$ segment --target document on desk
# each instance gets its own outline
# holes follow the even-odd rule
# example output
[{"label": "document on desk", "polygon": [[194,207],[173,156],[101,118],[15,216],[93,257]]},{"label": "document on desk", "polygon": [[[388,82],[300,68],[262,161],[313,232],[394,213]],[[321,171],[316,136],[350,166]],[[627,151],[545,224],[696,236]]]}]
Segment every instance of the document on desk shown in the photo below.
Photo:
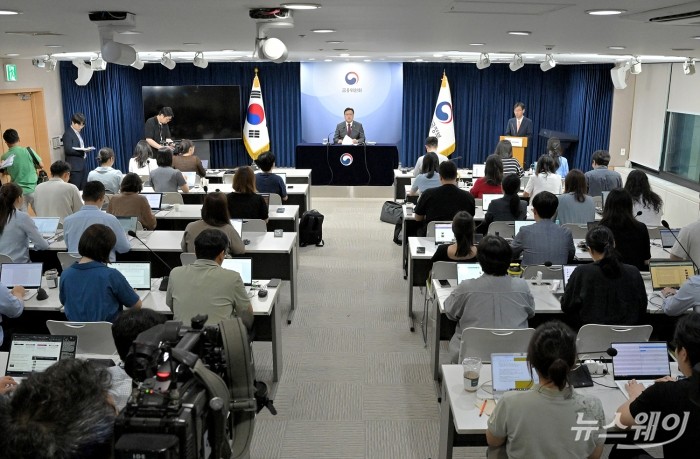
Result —
[{"label": "document on desk", "polygon": [[352,139],[347,135],[343,138],[342,143],[342,145],[353,145],[353,139]]}]

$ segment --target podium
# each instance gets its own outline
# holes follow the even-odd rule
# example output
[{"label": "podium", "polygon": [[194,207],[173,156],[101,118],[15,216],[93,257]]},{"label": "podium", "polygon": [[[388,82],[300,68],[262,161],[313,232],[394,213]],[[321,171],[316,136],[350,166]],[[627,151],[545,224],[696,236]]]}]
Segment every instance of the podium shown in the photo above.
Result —
[{"label": "podium", "polygon": [[513,157],[517,159],[523,169],[528,169],[524,163],[525,155],[525,149],[528,145],[528,137],[506,136],[500,136],[499,140],[506,140],[510,141],[512,145],[512,149]]}]

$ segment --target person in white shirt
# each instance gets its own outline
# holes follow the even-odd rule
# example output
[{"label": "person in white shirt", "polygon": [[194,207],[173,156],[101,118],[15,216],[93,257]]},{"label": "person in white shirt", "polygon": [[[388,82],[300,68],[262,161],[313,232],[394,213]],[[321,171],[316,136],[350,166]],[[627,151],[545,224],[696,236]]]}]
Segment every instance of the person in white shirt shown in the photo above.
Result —
[{"label": "person in white shirt", "polygon": [[538,159],[536,169],[536,175],[531,177],[527,184],[523,193],[523,197],[528,197],[532,198],[540,192],[544,191],[548,191],[556,195],[562,194],[562,177],[556,174],[556,165],[554,159],[548,155],[543,155]]},{"label": "person in white shirt", "polygon": [[[441,163],[448,160],[449,158],[441,154],[437,153],[438,143],[438,139],[433,136],[428,136],[425,141],[425,146],[426,152],[435,152],[438,157],[439,163]],[[423,166],[423,162],[425,155],[418,158],[414,168],[413,173],[414,177],[416,177],[422,173]]]},{"label": "person in white shirt", "polygon": [[33,208],[37,216],[42,217],[59,217],[62,223],[65,217],[74,213],[81,209],[83,205],[79,190],[75,184],[68,183],[71,175],[71,169],[69,164],[61,160],[57,160],[51,165],[50,170],[52,178],[48,181],[37,185],[35,190]]},{"label": "person in white shirt", "polygon": [[661,219],[663,215],[663,202],[660,196],[652,191],[646,173],[640,170],[633,170],[627,177],[624,187],[630,194],[633,200],[633,213],[637,220],[649,226],[661,226]]},{"label": "person in white shirt", "polygon": [[156,169],[158,166],[155,160],[151,156],[151,148],[145,140],[141,140],[135,146],[132,158],[129,161],[129,172],[133,172],[140,176],[148,176],[152,170]]}]

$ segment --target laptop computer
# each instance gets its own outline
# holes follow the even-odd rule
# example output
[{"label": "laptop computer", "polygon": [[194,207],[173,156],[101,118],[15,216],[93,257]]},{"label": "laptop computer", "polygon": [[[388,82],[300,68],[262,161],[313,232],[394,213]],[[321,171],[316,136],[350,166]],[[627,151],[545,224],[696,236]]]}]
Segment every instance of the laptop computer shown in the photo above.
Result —
[{"label": "laptop computer", "polygon": [[657,262],[653,261],[649,263],[649,268],[652,284],[652,290],[658,291],[664,288],[669,287],[677,289],[681,287],[687,280],[695,274],[693,263],[692,261],[662,262]]},{"label": "laptop computer", "polygon": [[197,173],[195,172],[181,172],[187,182],[187,186],[191,188],[197,186],[199,182]]},{"label": "laptop computer", "polygon": [[13,288],[14,286],[21,285],[27,290],[23,298],[27,300],[33,297],[41,286],[43,270],[43,263],[4,263],[0,265],[0,282],[8,288]]},{"label": "laptop computer", "polygon": [[526,226],[529,226],[536,223],[535,221],[524,220],[522,221],[515,221],[514,224],[514,235],[517,235],[522,228]]},{"label": "laptop computer", "polygon": [[563,287],[565,288],[568,283],[570,277],[574,270],[576,269],[577,265],[563,265],[562,267],[563,281]]},{"label": "laptop computer", "polygon": [[452,223],[435,223],[435,245],[446,244],[451,244],[455,242],[455,238],[454,234],[452,230]]},{"label": "laptop computer", "polygon": [[615,383],[625,396],[630,398],[625,386],[629,380],[634,379],[646,388],[653,384],[655,380],[671,374],[666,342],[630,342],[626,343],[611,343],[611,347],[617,350],[617,355],[612,357],[613,372]]},{"label": "laptop computer", "polygon": [[32,217],[33,220],[39,232],[43,238],[50,238],[56,235],[57,230],[60,219],[59,217]]},{"label": "laptop computer", "polygon": [[162,193],[149,192],[147,193],[140,193],[148,200],[151,210],[156,211],[161,210],[162,204]]},{"label": "laptop computer", "polygon": [[117,216],[117,219],[127,235],[129,231],[137,232],[137,227],[138,217],[134,216]]},{"label": "laptop computer", "polygon": [[110,266],[120,272],[126,279],[129,284],[136,292],[141,300],[144,300],[151,290],[151,262],[115,262],[110,264]]},{"label": "laptop computer", "polygon": [[611,191],[601,191],[602,202],[602,206],[604,209],[606,201],[608,196],[610,192]]},{"label": "laptop computer", "polygon": [[222,261],[222,268],[238,272],[245,286],[246,292],[250,292],[252,285],[252,258],[245,258],[227,258]]},{"label": "laptop computer", "polygon": [[505,195],[501,194],[483,194],[482,197],[482,210],[487,211],[491,202],[491,201],[501,198]]},{"label": "laptop computer", "polygon": [[230,222],[234,229],[240,237],[242,234],[242,230],[243,220],[241,219],[230,219]]},{"label": "laptop computer", "polygon": [[41,372],[60,360],[75,358],[77,346],[77,336],[51,335],[27,334],[13,334],[5,374],[10,376],[19,382],[34,372]]},{"label": "laptop computer", "polygon": [[483,273],[481,266],[477,263],[457,263],[457,280],[458,284],[468,279],[475,279],[480,277]]},{"label": "laptop computer", "polygon": [[[675,243],[681,229],[667,229],[663,228],[665,229],[660,229],[661,242],[663,248],[672,248]],[[675,234],[675,239],[674,237]]]},{"label": "laptop computer", "polygon": [[202,165],[205,170],[208,169],[209,160],[207,159],[202,159],[201,161]]},{"label": "laptop computer", "polygon": [[285,186],[286,186],[287,182],[286,181],[287,178],[286,173],[275,173],[275,175],[278,175],[282,180]]},{"label": "laptop computer", "polygon": [[505,392],[516,390],[529,390],[533,385],[538,383],[538,376],[534,370],[531,374],[528,368],[526,353],[496,353],[491,355],[491,365],[493,394],[494,400],[499,400]]},{"label": "laptop computer", "polygon": [[477,178],[484,177],[485,175],[485,164],[474,164],[472,167],[472,178]]}]

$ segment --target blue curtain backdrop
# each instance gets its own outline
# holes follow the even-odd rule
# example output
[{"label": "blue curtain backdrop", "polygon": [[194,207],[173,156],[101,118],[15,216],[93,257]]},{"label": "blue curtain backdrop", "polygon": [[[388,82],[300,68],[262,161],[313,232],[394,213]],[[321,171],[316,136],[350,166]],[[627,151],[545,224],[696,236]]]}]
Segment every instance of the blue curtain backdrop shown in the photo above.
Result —
[{"label": "blue curtain backdrop", "polygon": [[[210,63],[206,69],[199,69],[190,64],[179,64],[171,71],[160,65],[148,64],[140,71],[133,68],[110,64],[105,71],[95,72],[90,82],[84,87],[77,86],[74,81],[77,76],[77,69],[69,62],[60,62],[60,73],[64,116],[67,128],[71,113],[82,112],[86,115],[87,123],[82,134],[87,143],[98,148],[109,146],[114,149],[117,158],[115,167],[124,171],[128,169],[128,161],[137,142],[143,138],[144,124],[141,87],[160,85],[240,85],[243,111],[247,106],[255,70],[258,67],[270,135],[271,149],[275,152],[278,166],[294,166],[294,147],[301,140],[299,63],[276,64],[272,63]],[[251,163],[242,140],[210,141],[211,159],[210,167],[226,167]],[[95,155],[89,155],[88,164],[89,169],[96,167]]]},{"label": "blue curtain backdrop", "polygon": [[590,157],[593,151],[608,148],[610,130],[613,89],[609,74],[610,65],[586,65],[558,66],[547,72],[542,72],[538,66],[528,65],[516,72],[511,72],[507,65],[493,65],[481,71],[471,64],[404,63],[404,97],[402,134],[404,149],[400,153],[401,164],[413,165],[418,157],[424,153],[424,140],[427,135],[444,69],[448,78],[451,91],[455,124],[456,150],[452,157],[463,157],[457,162],[462,167],[483,162],[496,146],[499,136],[504,133],[507,122],[513,115],[513,104],[519,100],[526,104],[526,116],[533,120],[533,134],[526,161],[529,165],[544,152],[547,140],[538,136],[541,127],[578,135],[579,143],[568,155],[570,168],[590,169]]}]

